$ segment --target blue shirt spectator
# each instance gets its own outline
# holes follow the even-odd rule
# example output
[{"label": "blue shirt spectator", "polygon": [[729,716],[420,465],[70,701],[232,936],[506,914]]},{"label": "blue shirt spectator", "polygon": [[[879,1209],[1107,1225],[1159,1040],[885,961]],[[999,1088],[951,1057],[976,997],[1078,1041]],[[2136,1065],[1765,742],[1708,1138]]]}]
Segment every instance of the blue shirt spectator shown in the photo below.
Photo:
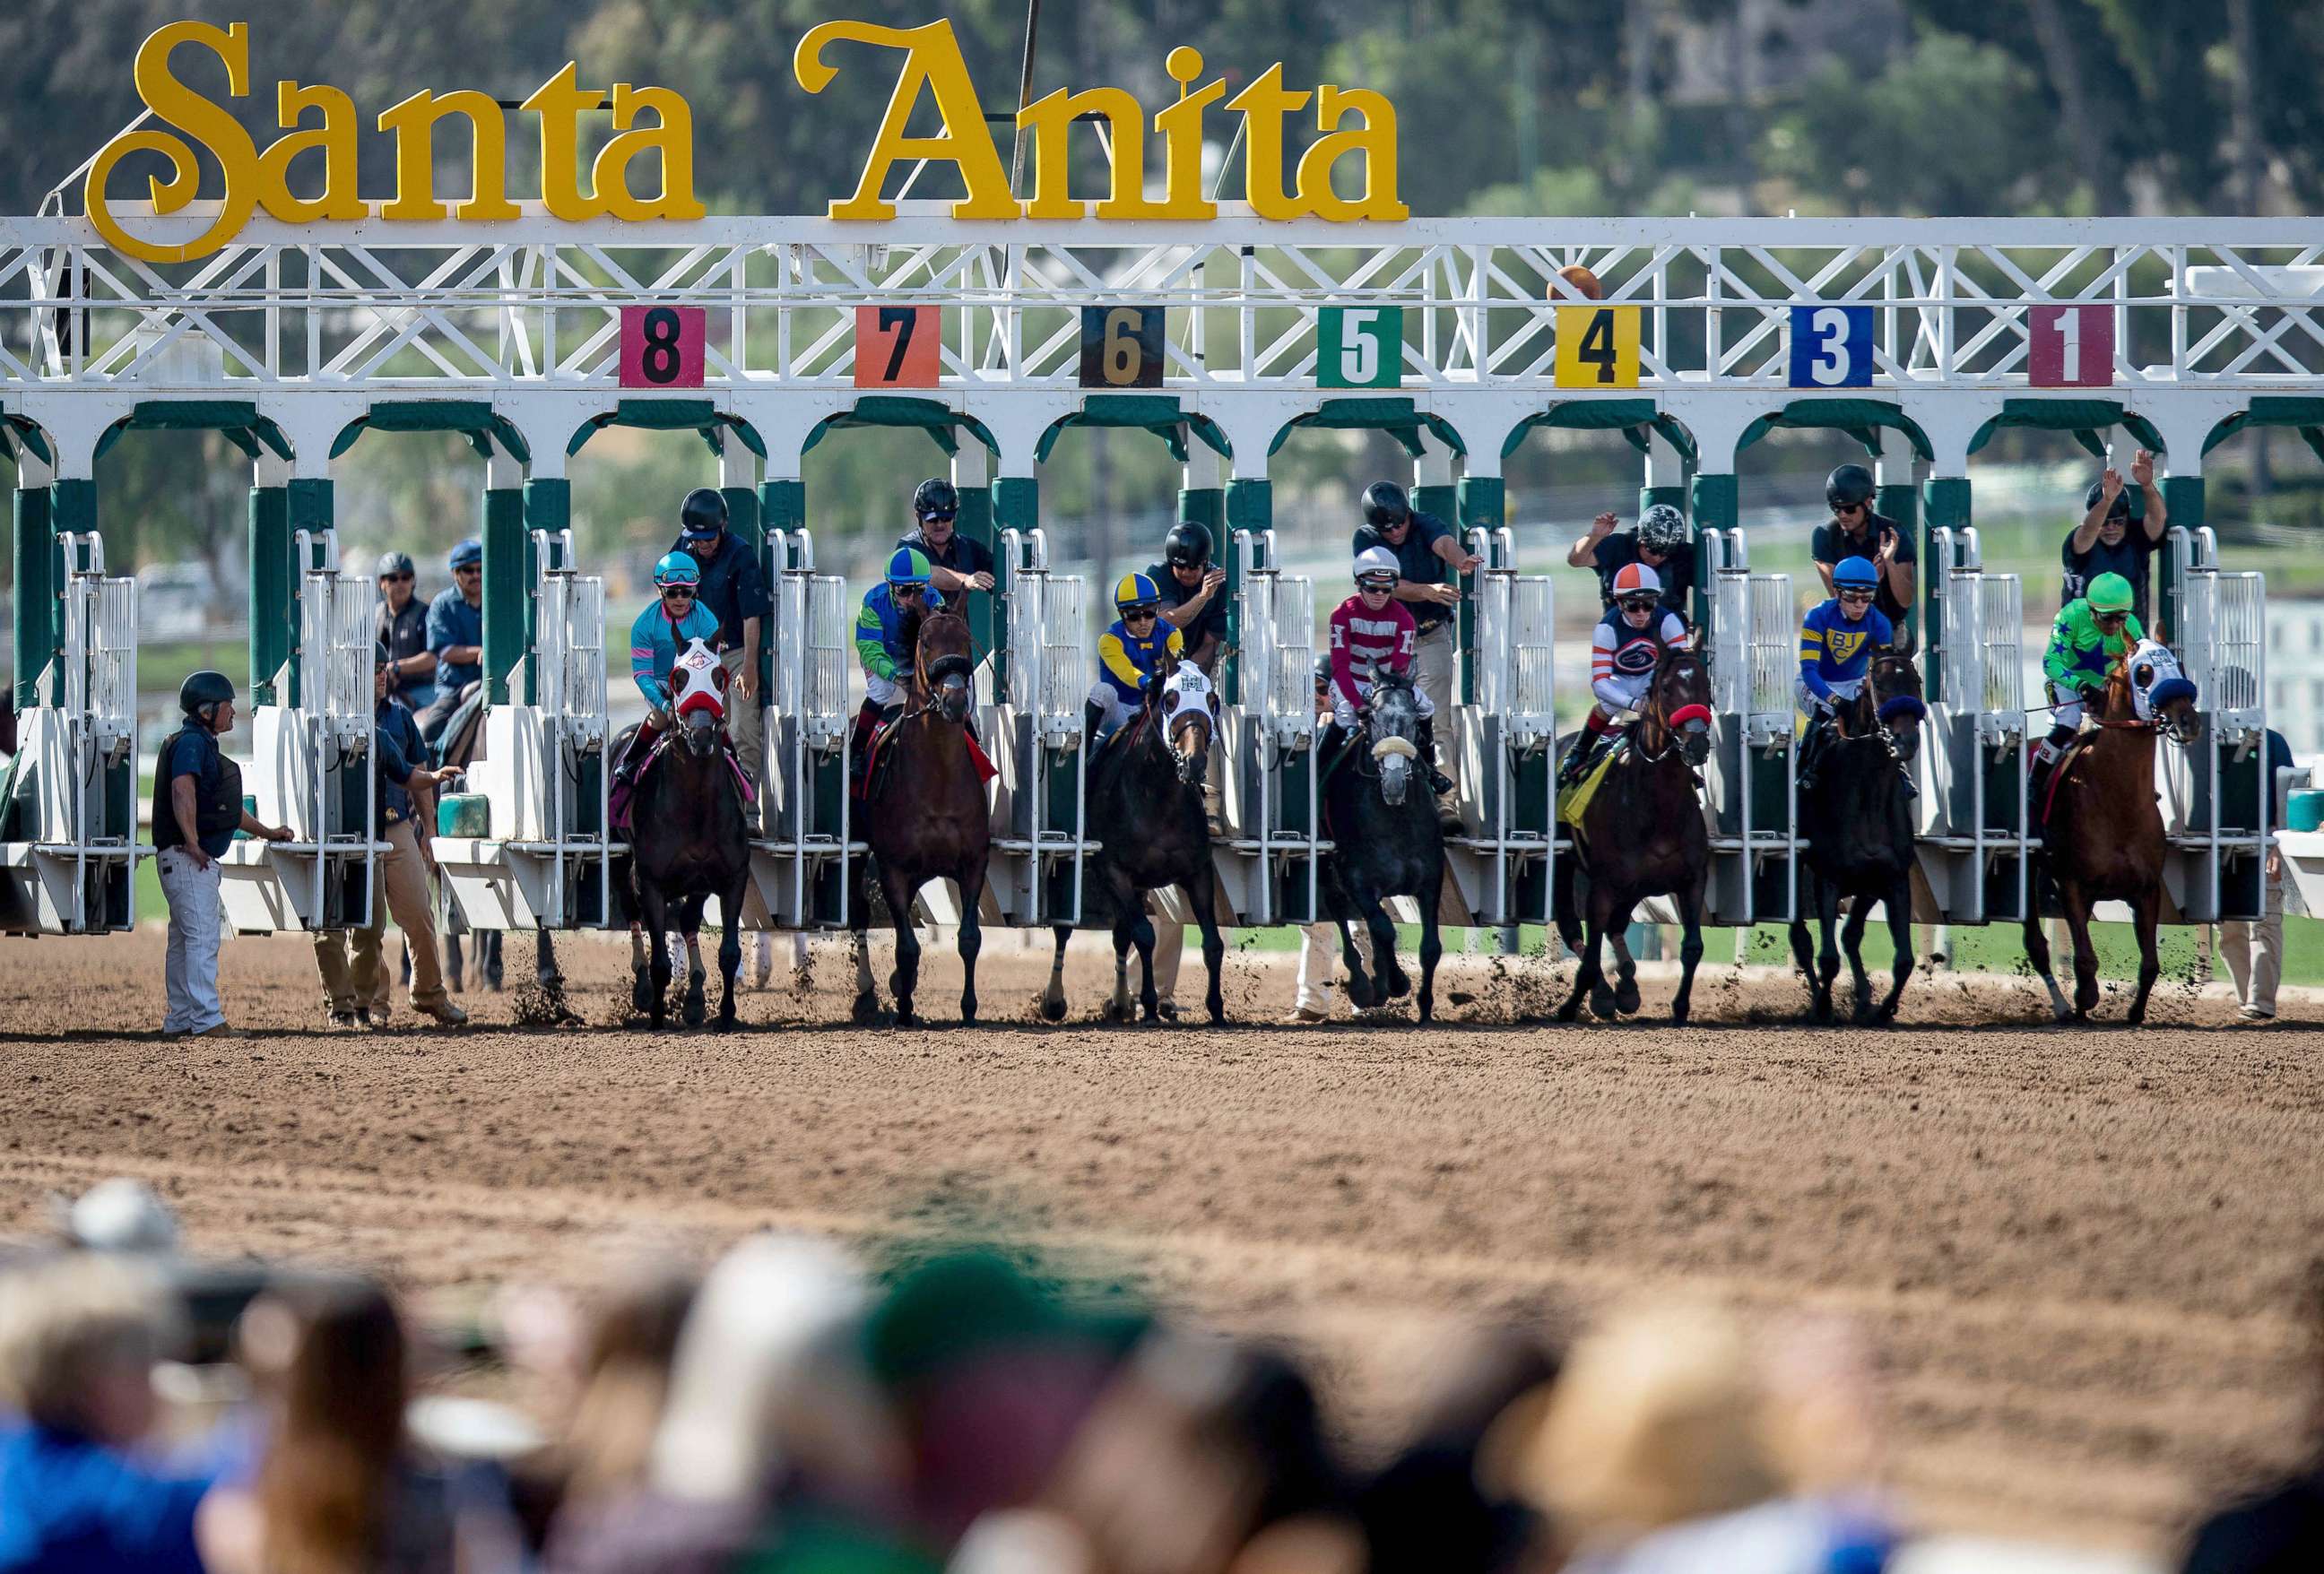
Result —
[{"label": "blue shirt spectator", "polygon": [[211,1484],[206,1477],[174,1477],[75,1433],[18,1422],[0,1429],[0,1574],[115,1574],[133,1569],[142,1574],[203,1574],[192,1531],[196,1507]]},{"label": "blue shirt spectator", "polygon": [[442,686],[455,691],[483,677],[481,659],[457,664],[445,658],[446,650],[462,647],[481,647],[483,638],[482,604],[470,603],[457,584],[438,594],[430,603],[428,614],[428,648],[438,656],[438,676]]}]

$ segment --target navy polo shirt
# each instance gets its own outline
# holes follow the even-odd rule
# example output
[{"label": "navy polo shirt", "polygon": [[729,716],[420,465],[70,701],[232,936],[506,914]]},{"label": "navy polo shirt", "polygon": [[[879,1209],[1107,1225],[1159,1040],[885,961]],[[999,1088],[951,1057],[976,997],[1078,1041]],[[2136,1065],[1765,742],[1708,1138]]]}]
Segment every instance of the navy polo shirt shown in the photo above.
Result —
[{"label": "navy polo shirt", "polygon": [[[195,777],[198,805],[212,789],[222,763],[222,754],[216,738],[189,717],[183,728],[164,744],[157,770],[156,814],[152,829],[156,851],[183,845],[175,814],[171,811],[171,785],[180,776]],[[234,827],[201,836],[198,842],[204,853],[214,859],[223,857],[233,842]]]},{"label": "navy polo shirt", "polygon": [[429,604],[427,621],[428,648],[440,657],[437,677],[439,684],[454,690],[481,679],[483,673],[481,662],[455,665],[442,660],[442,653],[451,647],[473,645],[480,648],[483,640],[482,605],[470,606],[456,585],[439,593]]},{"label": "navy polo shirt", "polygon": [[[758,555],[731,532],[722,532],[722,543],[715,556],[706,560],[696,558],[700,576],[696,601],[720,620],[720,640],[727,649],[738,651],[744,647],[744,621],[756,617],[762,622],[771,617],[771,599]],[[683,552],[687,548],[682,536],[671,550]]]},{"label": "navy polo shirt", "polygon": [[[1352,551],[1356,556],[1373,547],[1384,547],[1397,557],[1404,582],[1425,584],[1451,583],[1452,569],[1432,550],[1437,541],[1453,537],[1454,531],[1437,517],[1416,510],[1410,514],[1411,525],[1401,546],[1391,545],[1379,531],[1369,525],[1360,526],[1353,534]],[[1447,621],[1454,609],[1433,603],[1406,601],[1402,603],[1415,618],[1418,631],[1425,633]]]}]

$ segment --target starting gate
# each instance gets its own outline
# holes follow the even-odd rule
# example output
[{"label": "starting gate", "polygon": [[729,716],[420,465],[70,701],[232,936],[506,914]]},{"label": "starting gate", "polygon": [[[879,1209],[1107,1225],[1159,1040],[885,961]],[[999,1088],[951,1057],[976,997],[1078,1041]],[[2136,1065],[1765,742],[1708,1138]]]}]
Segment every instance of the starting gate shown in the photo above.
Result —
[{"label": "starting gate", "polygon": [[1078,924],[1082,914],[1084,863],[1096,847],[1086,836],[1084,711],[1091,669],[1084,580],[1050,571],[1044,531],[1001,531],[1008,648],[1004,678],[997,703],[979,723],[1000,774],[994,787],[990,917],[1018,927]]},{"label": "starting gate", "polygon": [[1796,705],[1794,693],[1799,623],[1788,575],[1751,575],[1743,534],[1739,529],[1702,533],[1714,605],[1712,625],[1713,748],[1708,772],[1713,867],[1706,895],[1707,921],[1722,925],[1789,921],[1796,912],[1794,872],[1798,847],[1795,797]]},{"label": "starting gate", "polygon": [[134,863],[139,852],[135,738],[137,585],[133,578],[106,576],[102,539],[95,531],[58,533],[67,574],[61,603],[62,635],[60,663],[41,677],[38,704],[20,719],[20,741],[0,803],[0,820],[15,827],[0,849],[0,933],[86,934],[128,929],[134,925]]},{"label": "starting gate", "polygon": [[366,576],[341,573],[335,531],[294,534],[299,588],[299,647],[278,683],[279,695],[287,678],[287,703],[258,708],[253,719],[253,761],[248,782],[259,818],[290,828],[289,842],[237,841],[222,861],[222,895],[228,921],[238,932],[351,929],[368,925],[374,906],[375,858],[386,846],[375,839],[377,782],[372,754],[375,706],[376,589]]},{"label": "starting gate", "polygon": [[763,735],[769,741],[761,786],[765,839],[754,842],[752,894],[745,923],[794,930],[844,928],[847,924],[847,861],[867,850],[853,835],[849,783],[852,765],[851,631],[855,612],[842,576],[816,573],[812,532],[805,527],[770,532],[769,543],[779,569],[774,596],[773,680]]},{"label": "starting gate", "polygon": [[1554,812],[1554,594],[1548,576],[1517,575],[1514,531],[1505,528],[1469,532],[1470,551],[1486,561],[1476,580],[1476,635],[1471,660],[1471,698],[1459,707],[1461,804],[1465,830],[1447,842],[1448,866],[1462,905],[1456,922],[1499,928],[1550,922],[1553,861],[1559,847]]},{"label": "starting gate", "polygon": [[489,707],[484,717],[483,747],[462,786],[462,798],[483,805],[484,825],[454,827],[473,833],[438,837],[437,860],[453,900],[471,928],[488,930],[604,928],[622,921],[613,863],[619,848],[611,837],[606,760],[609,724],[604,643],[605,601],[602,578],[579,575],[571,529],[531,531],[534,557],[532,653],[512,679],[521,700]]},{"label": "starting gate", "polygon": [[2273,786],[2265,781],[2265,584],[2260,572],[2221,573],[2212,530],[2172,529],[2168,542],[2181,594],[2169,632],[2186,677],[2195,684],[2205,728],[2196,741],[2185,749],[2161,742],[2159,774],[2171,853],[2165,863],[2165,888],[2182,921],[2205,923],[2264,916],[2264,871]]},{"label": "starting gate", "polygon": [[1239,631],[1234,681],[1222,712],[1221,740],[1226,770],[1223,808],[1228,834],[1213,845],[1221,896],[1234,924],[1262,925],[1312,923],[1321,909],[1317,883],[1320,857],[1330,846],[1322,835],[1315,759],[1318,738],[1314,673],[1314,605],[1312,581],[1281,572],[1273,531],[1237,530],[1231,546],[1237,556]]},{"label": "starting gate", "polygon": [[2021,921],[2026,912],[2028,866],[2025,840],[2027,771],[2022,585],[2017,575],[1985,572],[1977,529],[1937,528],[1931,532],[1942,640],[1923,753],[1924,769],[1917,860],[1937,921],[1961,924]]}]

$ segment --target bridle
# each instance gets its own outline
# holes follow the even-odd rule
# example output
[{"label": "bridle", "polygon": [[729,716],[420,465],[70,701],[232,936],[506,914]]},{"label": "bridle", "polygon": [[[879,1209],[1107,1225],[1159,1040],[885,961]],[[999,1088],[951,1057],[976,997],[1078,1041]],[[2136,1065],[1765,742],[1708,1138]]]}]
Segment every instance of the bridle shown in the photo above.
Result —
[{"label": "bridle", "polygon": [[[1414,686],[1409,675],[1375,669],[1370,679],[1370,686],[1359,714],[1360,736],[1367,741],[1373,741],[1373,723],[1376,713],[1385,695],[1392,691],[1412,694]],[[1353,749],[1353,769],[1358,776],[1370,780],[1379,780],[1378,759],[1370,748]],[[1402,734],[1390,733],[1395,737],[1403,738]]]},{"label": "bridle", "polygon": [[1711,710],[1702,702],[1690,699],[1673,709],[1667,691],[1674,674],[1687,667],[1707,672],[1705,659],[1698,651],[1674,647],[1665,649],[1651,681],[1632,745],[1640,758],[1649,765],[1659,764],[1677,750],[1690,767],[1702,765],[1709,755]]},{"label": "bridle", "polygon": [[[942,616],[959,622],[964,634],[967,629],[965,619],[945,609],[923,610],[915,635],[914,650],[915,689],[926,698],[904,718],[909,720],[934,713],[943,714],[945,720],[959,724],[966,720],[968,685],[977,664],[970,655],[951,651],[929,659],[925,642],[929,620]],[[953,714],[946,702],[954,695],[961,696],[960,714]]]},{"label": "bridle", "polygon": [[[1868,666],[1863,688],[1859,691],[1854,709],[1861,715],[1869,711],[1869,729],[1864,733],[1842,732],[1842,737],[1877,737],[1892,760],[1902,765],[1908,757],[1900,743],[1900,730],[1892,724],[1903,717],[1925,718],[1926,708],[1917,671],[1909,656],[1896,650],[1886,649],[1873,657]],[[1884,690],[1883,675],[1906,680],[1903,685]]]}]

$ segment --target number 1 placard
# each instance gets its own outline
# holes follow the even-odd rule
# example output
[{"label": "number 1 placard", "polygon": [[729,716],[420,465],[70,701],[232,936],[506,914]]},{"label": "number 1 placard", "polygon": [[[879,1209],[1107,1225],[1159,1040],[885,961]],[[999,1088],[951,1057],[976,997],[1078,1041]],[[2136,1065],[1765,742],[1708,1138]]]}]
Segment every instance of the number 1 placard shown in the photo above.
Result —
[{"label": "number 1 placard", "polygon": [[630,305],[620,308],[620,386],[626,388],[701,388],[705,380],[704,350],[706,328],[706,309],[701,307]]},{"label": "number 1 placard", "polygon": [[1636,388],[1640,381],[1641,308],[1631,306],[1560,306],[1555,307],[1555,344],[1554,384],[1561,388]]},{"label": "number 1 placard", "polygon": [[854,385],[859,388],[935,388],[939,385],[941,364],[941,308],[932,305],[860,306],[855,308]]},{"label": "number 1 placard", "polygon": [[2115,382],[2114,308],[2106,304],[2038,305],[2028,308],[2028,382],[2033,387],[2107,387]]},{"label": "number 1 placard", "polygon": [[1351,308],[1326,306],[1318,310],[1317,385],[1324,389],[1394,388],[1400,384],[1403,341],[1403,310],[1402,307]]},{"label": "number 1 placard", "polygon": [[1165,308],[1157,306],[1084,306],[1081,314],[1079,382],[1084,388],[1116,390],[1162,387],[1164,381]]}]

